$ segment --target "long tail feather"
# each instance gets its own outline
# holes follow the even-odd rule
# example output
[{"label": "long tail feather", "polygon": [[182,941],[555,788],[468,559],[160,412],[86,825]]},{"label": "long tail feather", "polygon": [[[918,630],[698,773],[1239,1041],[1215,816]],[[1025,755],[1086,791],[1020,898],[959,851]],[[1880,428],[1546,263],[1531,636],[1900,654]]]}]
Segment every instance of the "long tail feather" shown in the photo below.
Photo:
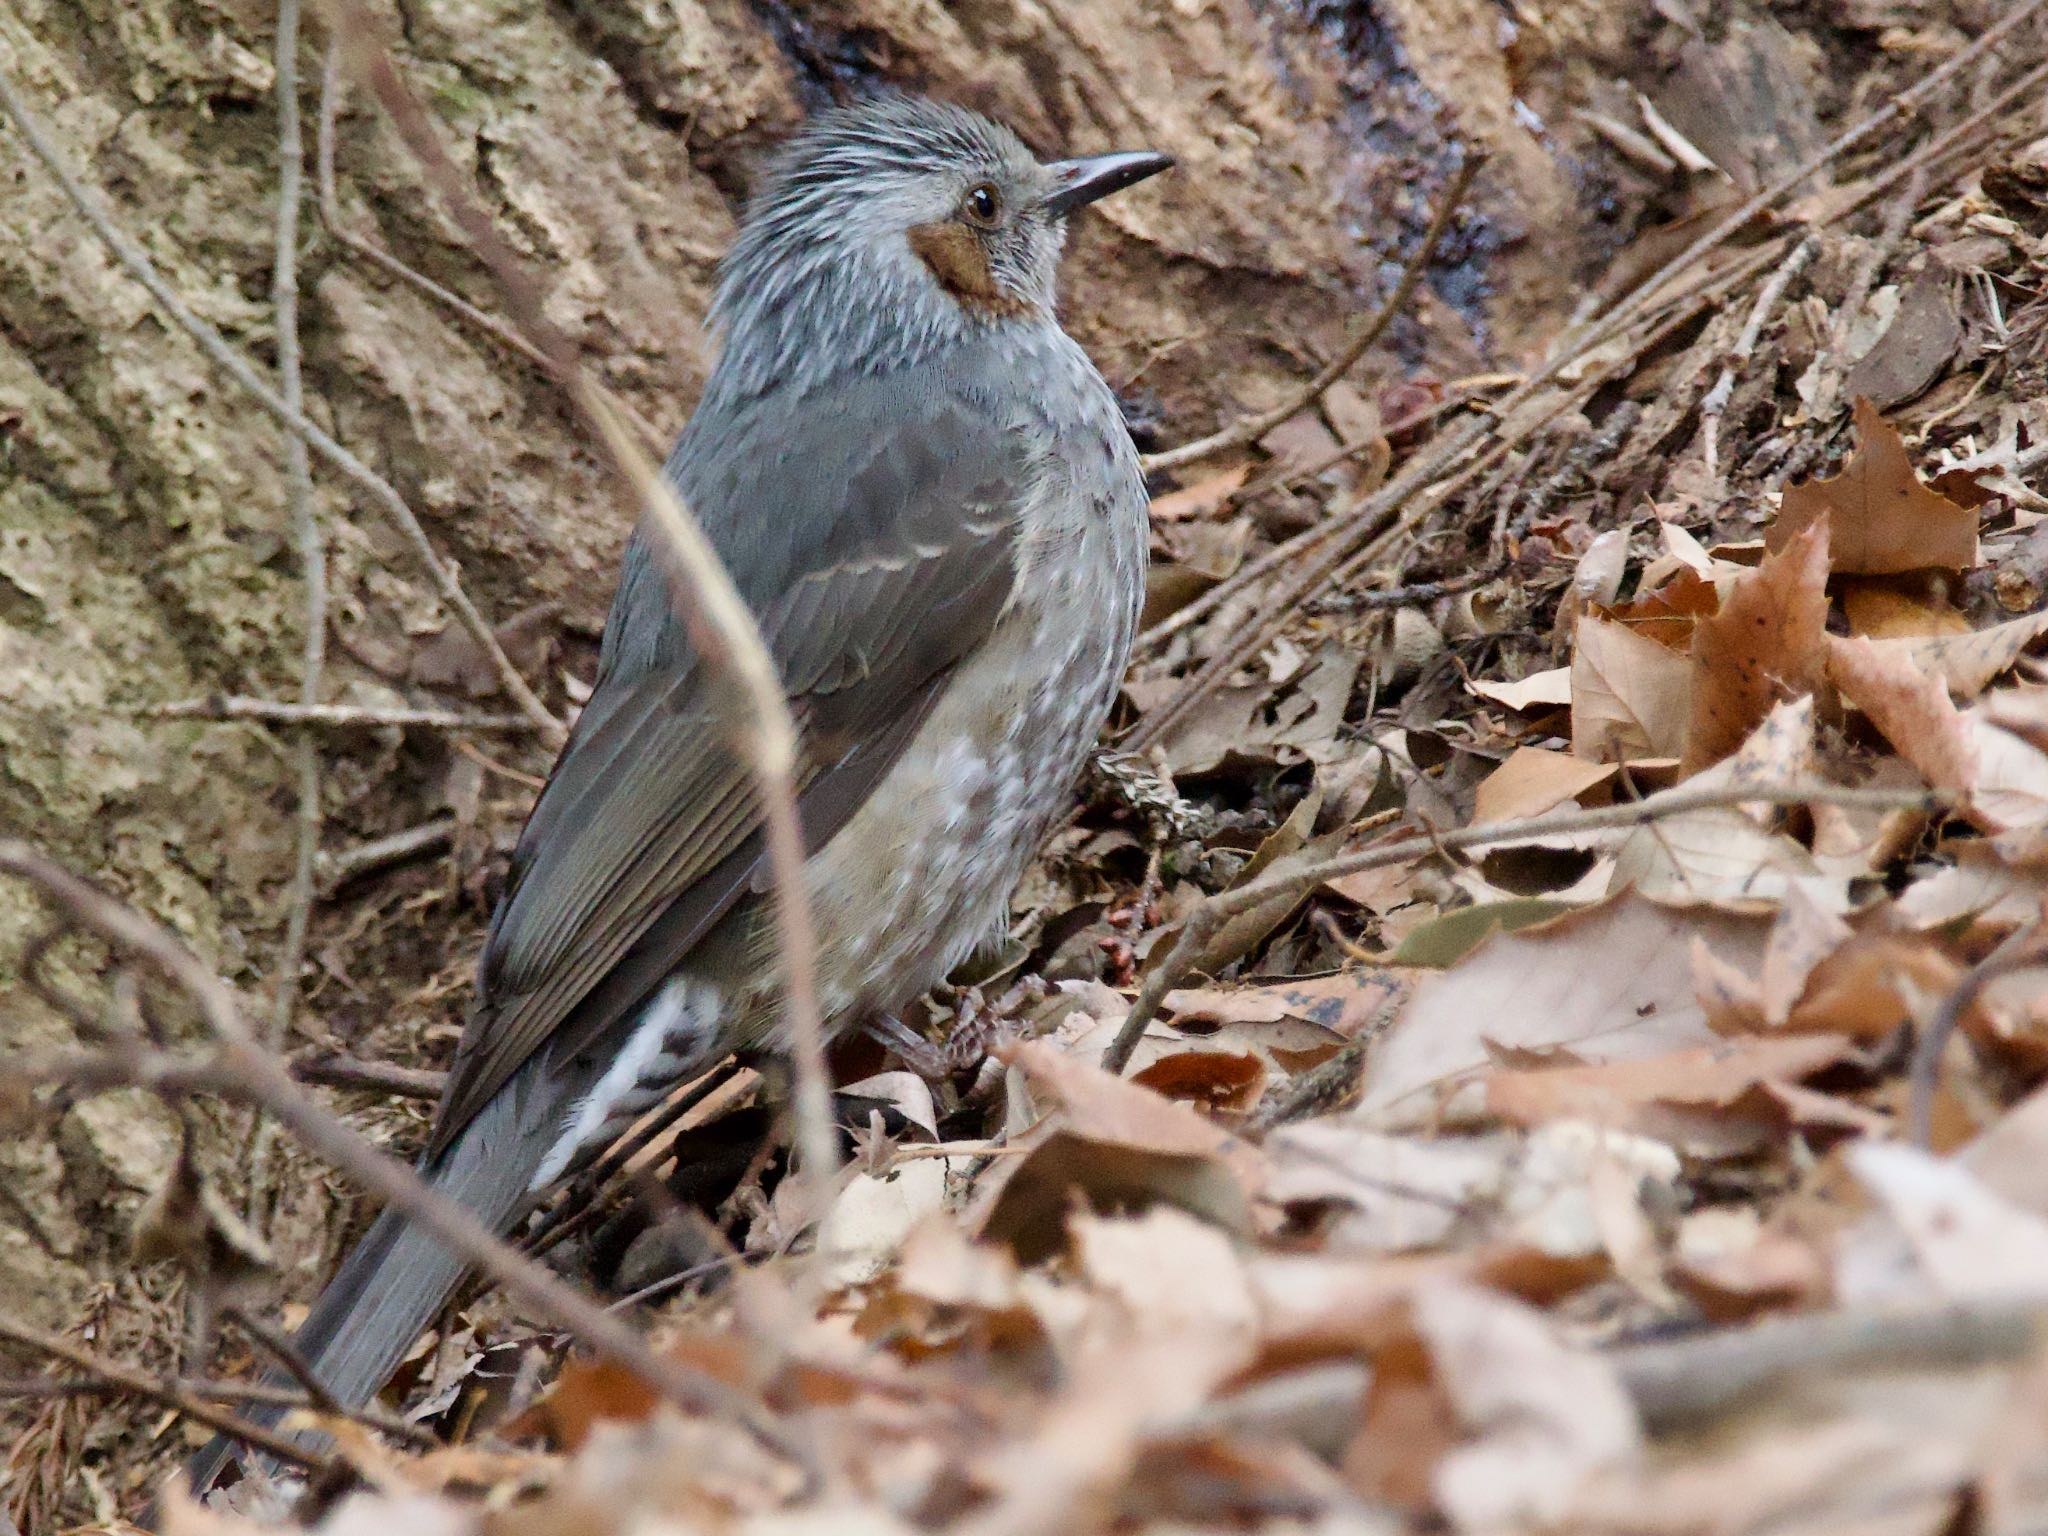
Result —
[{"label": "long tail feather", "polygon": [[[372,1399],[448,1299],[467,1269],[466,1263],[395,1210],[385,1210],[352,1250],[320,1296],[293,1341],[315,1374],[342,1404],[356,1408]],[[508,1231],[525,1207],[528,1191],[560,1124],[566,1085],[558,1084],[535,1061],[502,1089],[438,1158],[420,1168],[427,1180],[496,1230]],[[187,1466],[192,1489],[202,1492],[213,1486],[237,1453],[235,1442],[219,1436]],[[249,1415],[268,1426],[284,1415],[274,1408]],[[266,1378],[282,1386],[291,1382],[275,1370]],[[310,1446],[321,1437],[304,1436]]]}]

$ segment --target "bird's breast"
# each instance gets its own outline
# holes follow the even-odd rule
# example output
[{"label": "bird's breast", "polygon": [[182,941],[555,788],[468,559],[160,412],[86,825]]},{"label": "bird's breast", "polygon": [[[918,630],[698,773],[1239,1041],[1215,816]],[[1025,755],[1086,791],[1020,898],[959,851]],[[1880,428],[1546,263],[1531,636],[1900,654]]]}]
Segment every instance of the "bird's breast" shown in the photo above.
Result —
[{"label": "bird's breast", "polygon": [[1003,924],[1011,892],[1055,814],[1068,802],[1079,770],[1104,725],[1126,665],[1142,598],[1147,516],[1135,464],[1114,458],[1049,471],[1024,510],[1013,596],[988,639],[954,669],[924,725],[866,803],[810,862],[810,884],[819,937],[821,1005],[847,1023],[867,1010],[896,1008],[921,994]]}]

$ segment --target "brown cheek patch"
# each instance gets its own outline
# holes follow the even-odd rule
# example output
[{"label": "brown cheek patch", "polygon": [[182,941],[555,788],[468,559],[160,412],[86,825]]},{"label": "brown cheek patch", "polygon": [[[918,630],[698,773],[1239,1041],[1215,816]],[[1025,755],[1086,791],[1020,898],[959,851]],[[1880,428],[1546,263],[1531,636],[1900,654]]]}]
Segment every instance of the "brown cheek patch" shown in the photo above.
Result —
[{"label": "brown cheek patch", "polygon": [[913,252],[923,261],[943,288],[965,304],[1001,313],[1021,313],[1030,306],[1002,291],[992,276],[983,244],[974,234],[957,222],[948,221],[911,227],[907,235]]}]

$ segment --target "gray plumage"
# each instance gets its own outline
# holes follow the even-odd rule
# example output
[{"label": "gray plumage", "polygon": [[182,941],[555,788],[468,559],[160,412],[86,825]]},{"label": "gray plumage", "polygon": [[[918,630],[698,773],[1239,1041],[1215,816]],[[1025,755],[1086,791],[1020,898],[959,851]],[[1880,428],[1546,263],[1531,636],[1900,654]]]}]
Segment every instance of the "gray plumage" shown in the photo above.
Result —
[{"label": "gray plumage", "polygon": [[[1002,922],[1009,894],[1103,723],[1128,656],[1143,588],[1147,499],[1114,396],[1053,315],[1054,278],[1070,209],[1167,165],[1149,154],[1040,165],[1009,131],[960,109],[892,97],[825,116],[792,142],[764,183],[723,266],[712,317],[722,350],[666,468],[734,577],[776,659],[804,744],[799,787],[824,1015],[833,1030],[914,1000]],[[778,1045],[780,1000],[751,779],[719,731],[714,698],[642,535],[632,540],[608,623],[595,690],[523,833],[480,966],[478,992],[421,1171],[502,1230],[515,1222],[534,1193],[587,1159],[679,1081],[736,1049]],[[461,1277],[460,1263],[386,1213],[344,1263],[299,1336],[312,1365],[345,1403],[374,1394]]]}]

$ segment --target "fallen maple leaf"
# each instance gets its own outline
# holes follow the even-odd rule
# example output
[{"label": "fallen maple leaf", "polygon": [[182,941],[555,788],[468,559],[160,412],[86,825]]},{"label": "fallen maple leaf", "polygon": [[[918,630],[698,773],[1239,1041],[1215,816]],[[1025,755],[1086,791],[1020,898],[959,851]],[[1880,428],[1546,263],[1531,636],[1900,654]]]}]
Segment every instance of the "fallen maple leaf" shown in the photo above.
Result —
[{"label": "fallen maple leaf", "polygon": [[1839,475],[1786,488],[1779,516],[1766,533],[1767,548],[1778,551],[1816,522],[1829,526],[1832,568],[1835,573],[1886,574],[1926,568],[1967,569],[1977,564],[1977,515],[1919,481],[1899,434],[1865,397],[1854,402],[1859,449]]}]

